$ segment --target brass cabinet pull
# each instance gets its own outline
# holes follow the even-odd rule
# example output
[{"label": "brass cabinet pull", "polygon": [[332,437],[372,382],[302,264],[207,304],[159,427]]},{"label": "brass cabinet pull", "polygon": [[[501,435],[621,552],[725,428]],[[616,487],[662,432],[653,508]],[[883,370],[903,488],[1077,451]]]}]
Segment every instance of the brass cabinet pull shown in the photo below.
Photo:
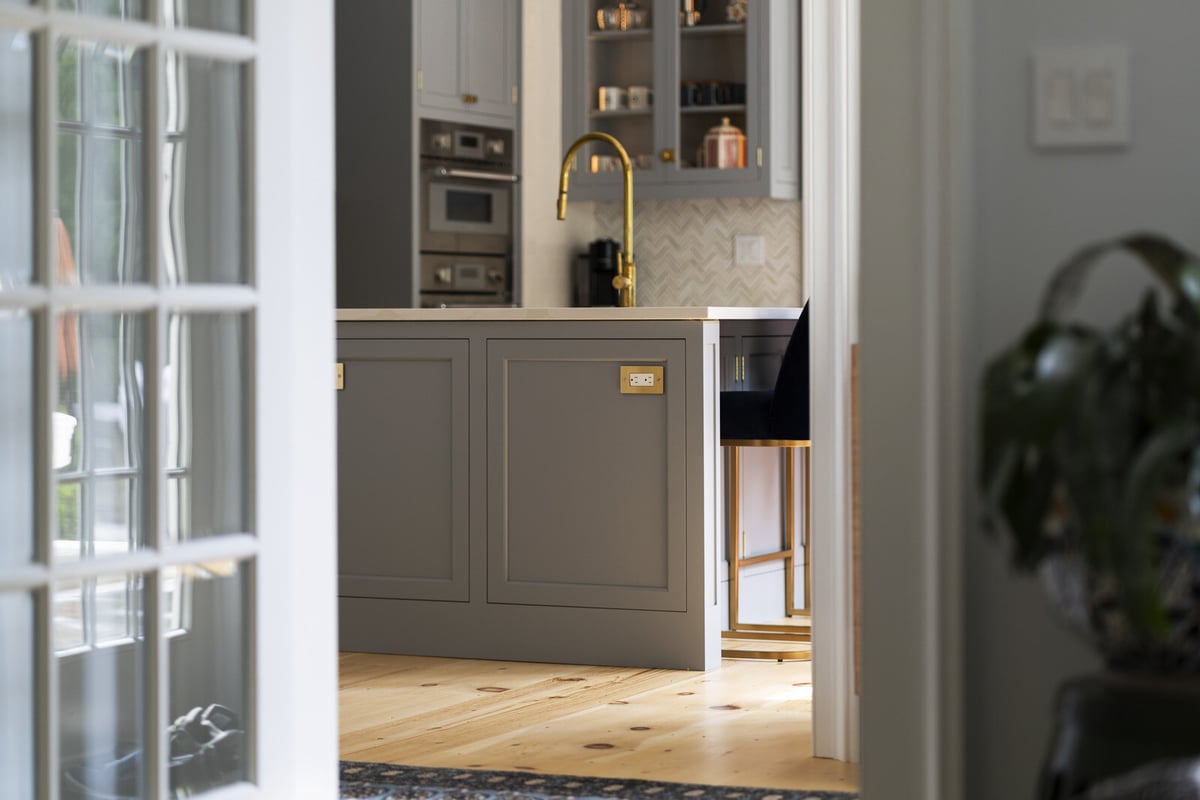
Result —
[{"label": "brass cabinet pull", "polygon": [[675,153],[673,149],[665,148],[660,151],[660,158],[662,162],[667,163],[674,161]]},{"label": "brass cabinet pull", "polygon": [[343,362],[336,362],[336,388],[339,392],[344,389],[344,366]]},{"label": "brass cabinet pull", "polygon": [[474,104],[478,103],[479,99],[477,95],[473,94],[462,94],[462,101],[466,104]]}]

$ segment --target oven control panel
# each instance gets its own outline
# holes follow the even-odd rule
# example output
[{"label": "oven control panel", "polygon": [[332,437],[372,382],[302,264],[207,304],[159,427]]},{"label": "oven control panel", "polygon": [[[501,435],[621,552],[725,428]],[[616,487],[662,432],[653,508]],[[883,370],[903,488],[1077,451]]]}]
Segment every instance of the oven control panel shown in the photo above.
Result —
[{"label": "oven control panel", "polygon": [[512,131],[506,129],[477,126],[423,119],[421,123],[421,156],[426,159],[454,162],[469,162],[488,165],[498,168],[511,169],[512,153]]},{"label": "oven control panel", "polygon": [[501,297],[506,301],[511,297],[508,260],[502,256],[474,256],[426,253],[421,255],[421,277],[420,288],[422,292],[485,294]]}]

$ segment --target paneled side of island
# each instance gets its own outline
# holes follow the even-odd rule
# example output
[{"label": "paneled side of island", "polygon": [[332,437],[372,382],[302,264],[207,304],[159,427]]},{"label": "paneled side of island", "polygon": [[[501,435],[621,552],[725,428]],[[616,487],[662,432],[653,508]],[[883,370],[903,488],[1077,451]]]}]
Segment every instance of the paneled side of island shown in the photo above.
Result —
[{"label": "paneled side of island", "polygon": [[[721,492],[717,411],[720,385],[717,319],[476,319],[472,320],[382,319],[338,322],[338,356],[344,380],[338,399],[340,637],[343,650],[483,658],[710,670],[719,665]],[[623,392],[622,367],[662,367],[661,394]]]}]

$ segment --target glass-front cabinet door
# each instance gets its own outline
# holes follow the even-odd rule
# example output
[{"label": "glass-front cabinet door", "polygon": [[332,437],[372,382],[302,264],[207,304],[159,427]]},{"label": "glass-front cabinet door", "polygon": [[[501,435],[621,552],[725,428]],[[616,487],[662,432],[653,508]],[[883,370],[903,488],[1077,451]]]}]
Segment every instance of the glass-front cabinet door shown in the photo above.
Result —
[{"label": "glass-front cabinet door", "polygon": [[[255,96],[273,94],[271,84],[255,82],[263,50],[251,30],[256,11],[250,0],[0,0],[0,797],[63,800],[192,797],[218,791],[229,797],[262,797],[258,608],[264,550],[255,475],[260,460],[271,463],[256,446],[256,377],[261,361],[256,323],[265,307],[256,249]],[[292,9],[266,0],[278,20]]]},{"label": "glass-front cabinet door", "polygon": [[[798,197],[799,127],[799,14],[794,0],[589,0],[586,4],[564,0],[564,149],[584,131],[601,131],[617,137],[629,153],[635,169],[635,195],[640,198],[723,196]],[[589,144],[575,163],[573,199],[607,199],[619,197],[620,163],[609,147]]]}]

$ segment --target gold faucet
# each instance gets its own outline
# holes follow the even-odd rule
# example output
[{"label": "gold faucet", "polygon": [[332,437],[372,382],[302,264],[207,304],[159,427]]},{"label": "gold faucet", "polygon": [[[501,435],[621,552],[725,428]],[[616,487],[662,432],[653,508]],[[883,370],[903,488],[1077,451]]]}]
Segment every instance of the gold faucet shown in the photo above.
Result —
[{"label": "gold faucet", "polygon": [[607,143],[615,149],[621,161],[623,173],[623,195],[624,217],[623,248],[619,258],[618,274],[612,280],[612,286],[619,291],[618,305],[622,307],[636,307],[636,268],[633,257],[633,245],[632,228],[633,214],[632,167],[627,151],[615,137],[605,133],[589,132],[578,138],[567,151],[562,164],[557,205],[557,218],[564,221],[566,217],[569,167],[578,150],[589,141],[598,141]]}]

